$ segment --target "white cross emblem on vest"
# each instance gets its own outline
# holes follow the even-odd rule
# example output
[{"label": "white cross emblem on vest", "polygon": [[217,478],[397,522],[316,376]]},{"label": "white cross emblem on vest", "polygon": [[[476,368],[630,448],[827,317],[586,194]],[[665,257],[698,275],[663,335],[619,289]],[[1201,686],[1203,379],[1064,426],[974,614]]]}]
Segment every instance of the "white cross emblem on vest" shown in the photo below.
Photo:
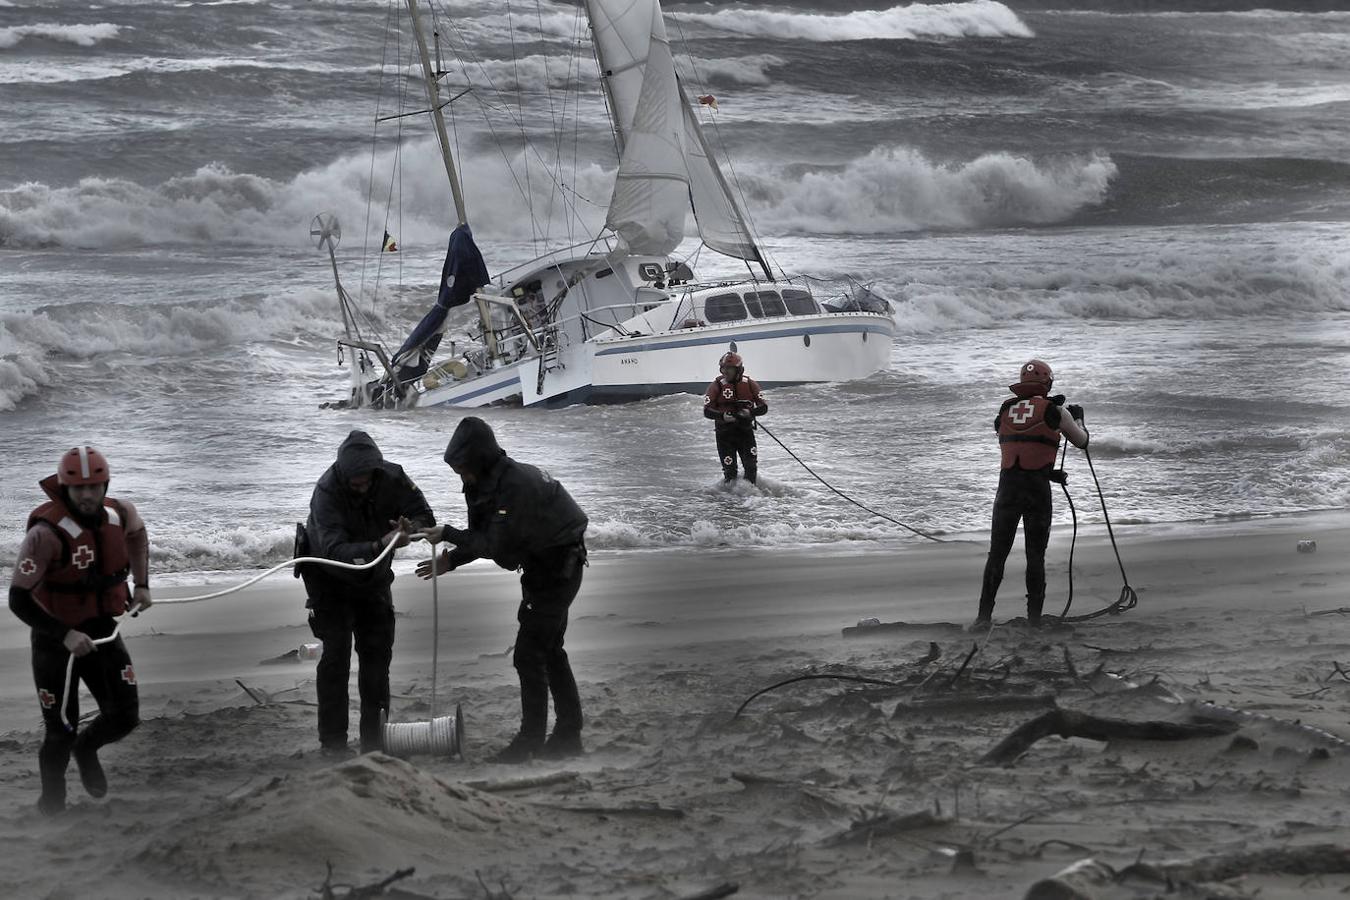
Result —
[{"label": "white cross emblem on vest", "polygon": [[1028,400],[1022,400],[1009,409],[1009,416],[1013,423],[1020,425],[1025,423],[1035,414],[1035,406]]},{"label": "white cross emblem on vest", "polygon": [[82,569],[86,569],[94,561],[95,555],[93,550],[86,545],[82,545],[73,553],[73,561],[77,568]]}]

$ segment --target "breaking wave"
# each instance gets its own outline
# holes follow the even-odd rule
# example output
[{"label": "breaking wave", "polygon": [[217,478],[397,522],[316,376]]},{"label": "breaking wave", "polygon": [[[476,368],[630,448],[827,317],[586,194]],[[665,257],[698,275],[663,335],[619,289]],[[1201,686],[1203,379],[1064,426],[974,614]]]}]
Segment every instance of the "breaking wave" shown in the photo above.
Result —
[{"label": "breaking wave", "polygon": [[785,184],[783,179],[755,177],[751,180],[756,209],[768,208],[756,217],[799,232],[833,234],[883,234],[929,229],[959,229],[1059,222],[1104,199],[1117,167],[1108,157],[1096,156],[1039,162],[1006,153],[988,154],[966,163],[941,164],[910,148],[882,147],[837,169],[805,172],[798,183]]},{"label": "breaking wave", "polygon": [[839,15],[829,15],[786,11],[733,8],[711,13],[681,13],[678,18],[684,22],[694,22],[720,30],[758,37],[825,42],[864,40],[904,40],[975,37],[1005,37],[1032,38],[1034,34],[1011,9],[996,0],[971,0],[967,2],[897,6],[882,10],[860,10]]},{"label": "breaking wave", "polygon": [[0,28],[0,49],[7,49],[15,47],[27,39],[46,40],[72,44],[82,47],[91,47],[100,42],[117,37],[121,29],[117,24],[107,23],[66,25],[53,23],[38,24]]}]

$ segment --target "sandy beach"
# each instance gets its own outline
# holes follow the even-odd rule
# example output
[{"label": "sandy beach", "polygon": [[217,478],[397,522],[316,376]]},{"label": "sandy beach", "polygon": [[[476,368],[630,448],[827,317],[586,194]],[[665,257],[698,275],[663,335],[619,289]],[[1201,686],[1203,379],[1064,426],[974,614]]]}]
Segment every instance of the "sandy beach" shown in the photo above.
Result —
[{"label": "sandy beach", "polygon": [[[1035,631],[1011,624],[970,636],[984,537],[884,551],[818,550],[595,553],[567,637],[588,718],[584,758],[511,767],[481,762],[514,734],[519,701],[511,657],[516,576],[480,563],[441,579],[438,715],[460,703],[466,719],[464,761],[371,754],[335,764],[317,752],[312,661],[283,658],[309,638],[300,583],[283,574],[221,601],[156,607],[124,628],[142,689],[142,727],[102,754],[112,787],[106,800],[86,798],[71,767],[71,808],[52,820],[36,817],[38,725],[24,629],[9,616],[0,632],[0,761],[0,894],[16,897],[344,897],[393,877],[382,896],[413,898],[1018,897],[1080,859],[1095,858],[1118,877],[1080,892],[1030,896],[1143,897],[1198,879],[1195,897],[1335,897],[1350,889],[1346,819],[1350,726],[1350,527],[1343,517],[1313,516],[1125,531],[1118,536],[1139,605],[1127,614]],[[408,576],[394,586],[399,628],[393,668],[394,721],[424,721],[430,713],[431,588]],[[1042,738],[1001,763],[985,757],[1019,725],[1055,709],[1136,722],[1207,723],[1214,733],[1182,740]],[[1078,541],[1073,615],[1104,607],[1120,594],[1121,576],[1104,534]],[[1021,614],[1021,542],[1010,559],[996,621]],[[1067,530],[1051,540],[1049,613],[1063,602]],[[737,710],[755,691],[803,674],[857,676],[885,683],[819,678],[778,687]],[[202,593],[197,586],[160,589],[158,599]],[[844,633],[868,616],[886,625]],[[1316,540],[1316,553],[1296,552],[1298,540]]]}]

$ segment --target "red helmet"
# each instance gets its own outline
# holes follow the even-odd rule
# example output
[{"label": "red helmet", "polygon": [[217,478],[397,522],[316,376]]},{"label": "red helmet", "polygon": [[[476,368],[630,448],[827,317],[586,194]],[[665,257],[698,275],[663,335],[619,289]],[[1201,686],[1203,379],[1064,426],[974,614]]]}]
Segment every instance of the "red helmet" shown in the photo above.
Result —
[{"label": "red helmet", "polygon": [[1048,363],[1038,359],[1031,359],[1020,367],[1017,382],[1008,387],[1017,396],[1025,398],[1045,394],[1050,390],[1053,383],[1053,373]]},{"label": "red helmet", "polygon": [[110,470],[106,459],[98,450],[89,446],[80,446],[67,451],[62,457],[58,466],[58,483],[63,486],[105,484],[110,481]]},{"label": "red helmet", "polygon": [[729,366],[744,369],[743,361],[740,355],[733,351],[724,354],[719,361],[719,368],[727,367]]},{"label": "red helmet", "polygon": [[1041,383],[1049,387],[1053,382],[1054,377],[1050,364],[1038,359],[1032,359],[1025,363],[1018,372],[1018,381],[1025,383]]}]

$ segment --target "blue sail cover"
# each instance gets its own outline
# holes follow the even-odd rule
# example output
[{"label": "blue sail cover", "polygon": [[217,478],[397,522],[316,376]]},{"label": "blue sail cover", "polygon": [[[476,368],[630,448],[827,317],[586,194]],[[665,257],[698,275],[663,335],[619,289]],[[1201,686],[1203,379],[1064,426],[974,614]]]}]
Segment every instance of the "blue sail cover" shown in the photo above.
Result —
[{"label": "blue sail cover", "polygon": [[440,287],[436,303],[425,315],[395,354],[392,361],[397,368],[398,381],[409,381],[424,374],[441,339],[443,323],[450,309],[468,303],[473,293],[490,281],[487,269],[468,224],[461,224],[451,234],[441,276]]}]

